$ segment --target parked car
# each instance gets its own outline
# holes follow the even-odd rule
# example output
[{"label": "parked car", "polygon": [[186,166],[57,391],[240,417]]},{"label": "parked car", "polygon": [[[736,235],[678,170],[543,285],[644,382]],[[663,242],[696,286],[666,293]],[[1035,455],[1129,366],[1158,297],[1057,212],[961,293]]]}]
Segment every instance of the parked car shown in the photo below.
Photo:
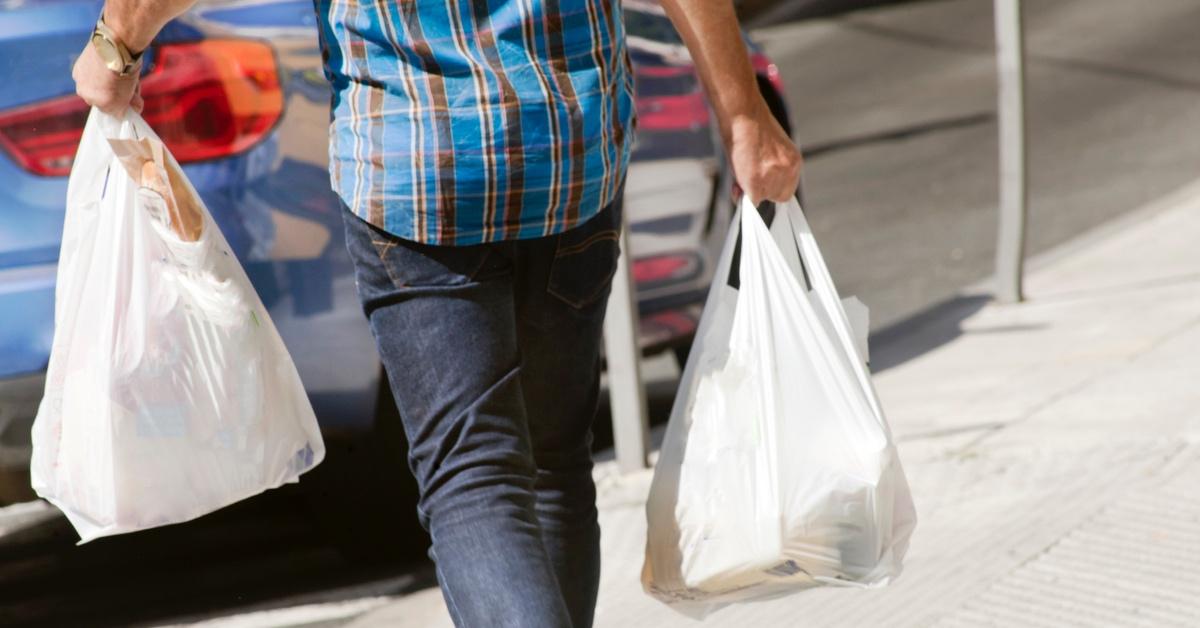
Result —
[{"label": "parked car", "polygon": [[[732,181],[707,99],[684,43],[658,3],[653,0],[623,0],[628,45],[635,72],[636,106],[639,120],[626,189],[627,216],[631,226],[632,272],[637,286],[640,315],[640,342],[647,352],[673,348],[681,358],[690,345],[733,210],[730,188]],[[747,38],[760,89],[776,117],[790,134],[791,125],[783,97],[784,91],[777,67]]]},{"label": "parked car", "polygon": [[[329,461],[304,481],[320,511],[340,511],[348,538],[370,538],[371,526],[387,517],[351,517],[354,509],[389,503],[411,520],[412,500],[388,497],[397,490],[411,495],[412,487],[397,487],[396,478],[405,478],[403,438],[389,414],[390,396],[383,391],[381,367],[355,294],[351,263],[344,248],[339,204],[329,187],[326,165],[330,91],[322,73],[313,8],[309,0],[204,1],[166,27],[146,53],[142,82],[146,118],[180,161],[251,278],[291,352],[331,447]],[[41,394],[53,331],[53,298],[67,177],[89,109],[74,95],[70,69],[100,13],[102,0],[24,0],[0,10],[0,503],[28,498],[29,429]],[[649,351],[688,346],[730,213],[729,176],[692,63],[660,6],[646,0],[626,0],[625,14],[634,66],[640,124],[626,191],[639,303],[642,312],[641,343]],[[765,96],[787,124],[778,72],[756,48],[753,61]]]}]

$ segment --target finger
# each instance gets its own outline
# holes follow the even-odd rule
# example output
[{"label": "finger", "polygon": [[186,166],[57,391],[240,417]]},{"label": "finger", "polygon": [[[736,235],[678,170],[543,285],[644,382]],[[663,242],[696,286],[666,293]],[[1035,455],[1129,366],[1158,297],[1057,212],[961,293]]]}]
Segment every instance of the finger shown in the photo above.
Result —
[{"label": "finger", "polygon": [[741,194],[738,200],[744,198],[750,202],[750,204],[757,208],[763,202],[769,199],[769,195],[765,193],[760,185],[756,185],[752,186],[747,186],[741,189]]},{"label": "finger", "polygon": [[780,203],[784,203],[790,201],[796,196],[796,191],[799,185],[794,185],[782,184],[772,189],[772,193],[766,197],[770,199],[769,200]]},{"label": "finger", "polygon": [[107,98],[97,99],[91,103],[93,106],[99,109],[104,113],[115,116],[121,113],[124,107],[117,104],[117,100],[108,96]]},{"label": "finger", "polygon": [[93,101],[93,105],[97,107],[104,113],[114,116],[120,116],[129,104],[129,100],[121,98],[119,94],[111,93],[106,93],[102,98],[97,98]]}]

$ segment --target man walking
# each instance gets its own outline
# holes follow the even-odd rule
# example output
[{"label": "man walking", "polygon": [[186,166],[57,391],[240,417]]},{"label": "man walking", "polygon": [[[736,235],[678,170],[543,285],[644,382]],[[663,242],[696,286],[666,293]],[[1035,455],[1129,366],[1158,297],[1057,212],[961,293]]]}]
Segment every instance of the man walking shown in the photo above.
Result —
[{"label": "man walking", "polygon": [[[634,127],[633,85],[618,0],[316,0],[325,70],[334,90],[329,163],[332,185],[345,204],[346,243],[356,266],[358,289],[410,442],[410,464],[421,491],[418,514],[434,540],[431,552],[449,612],[458,626],[591,627],[599,580],[599,539],[589,433],[598,402],[602,319],[618,252],[622,189]],[[798,185],[800,156],[760,96],[730,0],[661,0],[687,44],[714,109],[736,179],[753,201],[789,199]],[[142,52],[166,22],[185,11],[195,0],[108,0],[95,36],[74,67],[77,93],[110,114],[141,107],[136,68]]]}]

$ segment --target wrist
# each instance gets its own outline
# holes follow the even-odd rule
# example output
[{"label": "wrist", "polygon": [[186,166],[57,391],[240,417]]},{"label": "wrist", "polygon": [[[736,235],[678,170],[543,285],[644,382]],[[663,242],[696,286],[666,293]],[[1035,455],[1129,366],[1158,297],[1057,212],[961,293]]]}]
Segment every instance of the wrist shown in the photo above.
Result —
[{"label": "wrist", "polygon": [[753,133],[758,131],[764,120],[764,115],[770,117],[770,112],[762,98],[761,98],[756,91],[752,94],[756,97],[751,99],[741,107],[737,109],[719,117],[720,132],[727,143],[735,137],[742,135],[748,132]]},{"label": "wrist", "polygon": [[101,19],[105,25],[112,33],[116,40],[126,48],[130,54],[136,57],[140,57],[143,51],[148,48],[154,37],[154,33],[139,33],[137,29],[121,15],[106,4],[102,12]]},{"label": "wrist", "polygon": [[102,15],[96,24],[91,36],[90,47],[109,70],[121,77],[126,77],[135,73],[140,66],[141,56],[133,54],[105,22]]}]

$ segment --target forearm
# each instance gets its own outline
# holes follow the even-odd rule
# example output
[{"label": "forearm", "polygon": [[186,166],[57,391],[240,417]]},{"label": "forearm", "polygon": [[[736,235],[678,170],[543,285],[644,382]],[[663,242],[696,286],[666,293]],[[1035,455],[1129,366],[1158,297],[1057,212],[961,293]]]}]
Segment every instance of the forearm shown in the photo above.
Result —
[{"label": "forearm", "polygon": [[145,49],[167,22],[181,14],[193,5],[197,0],[108,0],[104,9],[104,20],[106,24],[129,50],[137,52]]},{"label": "forearm", "polygon": [[771,113],[759,89],[731,0],[661,0],[665,10],[687,45],[716,116],[719,129],[736,182],[754,204],[764,200],[785,201],[793,197],[799,184],[801,157],[793,142]]},{"label": "forearm", "polygon": [[757,115],[765,104],[758,89],[754,73],[731,0],[662,0],[662,5],[686,44],[716,114],[722,135],[728,141],[732,126],[741,115]]}]

